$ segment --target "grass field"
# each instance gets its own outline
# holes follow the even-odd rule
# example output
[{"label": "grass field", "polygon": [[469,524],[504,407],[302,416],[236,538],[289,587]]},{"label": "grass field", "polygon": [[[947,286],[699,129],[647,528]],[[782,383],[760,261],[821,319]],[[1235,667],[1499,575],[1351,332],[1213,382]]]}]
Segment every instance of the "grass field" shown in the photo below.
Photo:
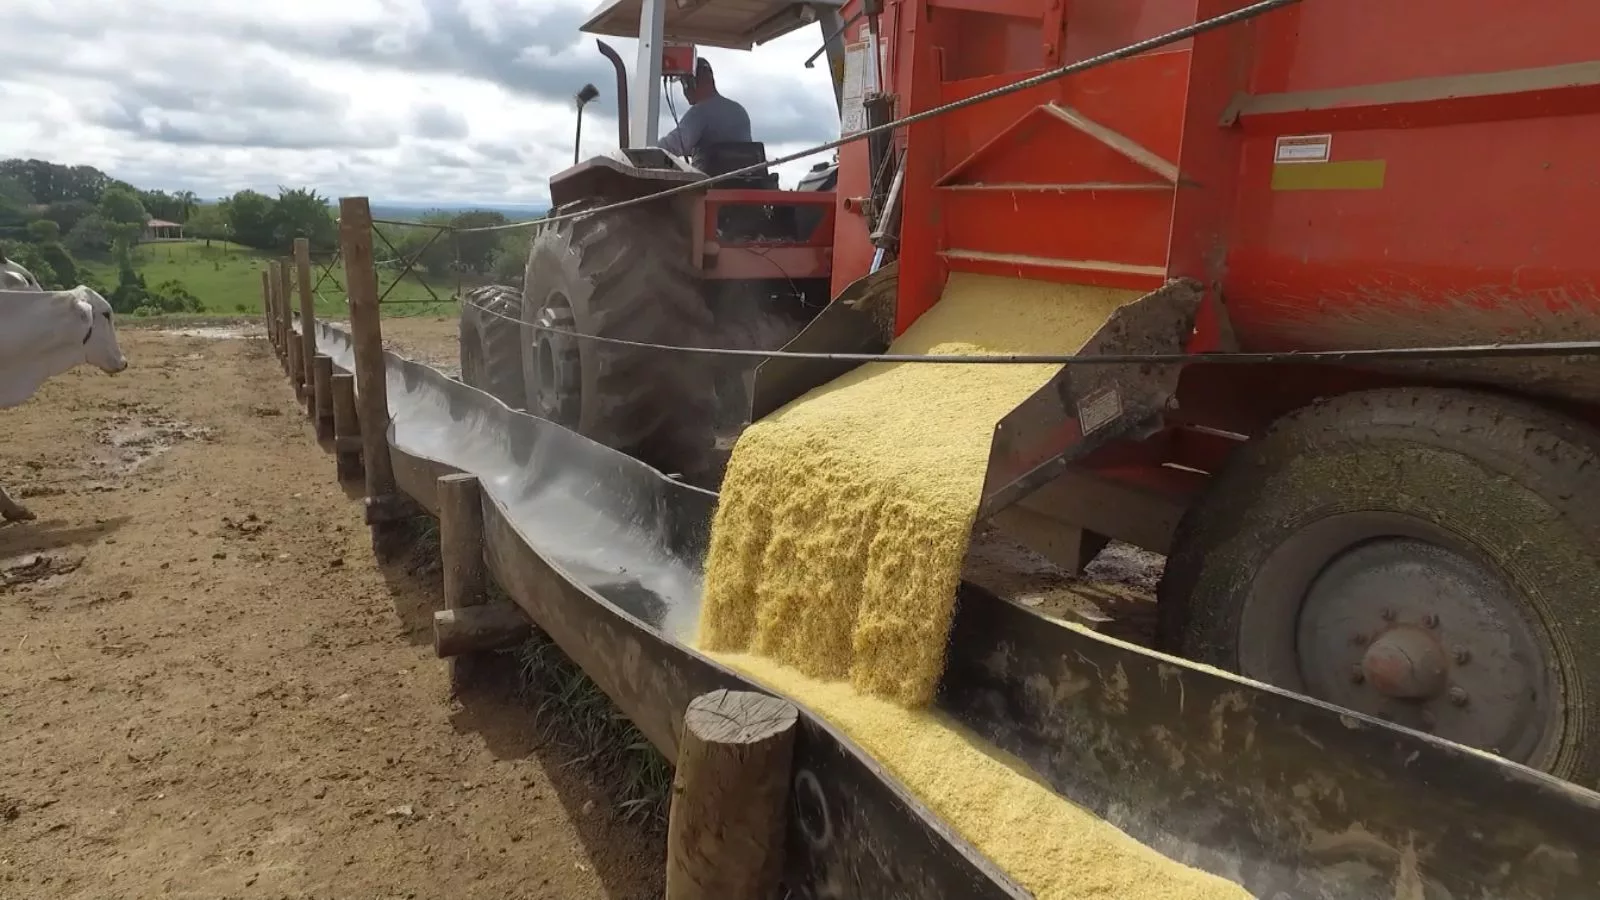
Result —
[{"label": "grass field", "polygon": [[[177,281],[200,300],[204,308],[198,315],[230,315],[255,313],[261,309],[261,273],[270,255],[226,242],[192,241],[144,244],[136,248],[136,265],[151,288],[168,281]],[[454,281],[447,282],[412,272],[395,285],[400,266],[379,268],[379,293],[388,292],[383,301],[384,315],[454,315],[459,308],[452,298],[458,289]],[[316,292],[318,314],[337,318],[345,315],[344,273],[342,263],[335,264],[329,274],[322,273],[328,259],[313,259],[312,280]],[[97,284],[108,289],[117,282],[115,266],[104,262],[84,261],[79,265]]]}]

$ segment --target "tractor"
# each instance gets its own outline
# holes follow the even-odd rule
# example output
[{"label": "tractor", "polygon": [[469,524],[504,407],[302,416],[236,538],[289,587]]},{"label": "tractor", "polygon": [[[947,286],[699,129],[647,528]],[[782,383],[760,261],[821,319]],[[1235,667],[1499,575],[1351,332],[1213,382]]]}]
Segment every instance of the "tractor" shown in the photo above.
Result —
[{"label": "tractor", "polygon": [[702,170],[652,148],[662,80],[680,43],[747,49],[802,26],[816,26],[831,68],[844,134],[974,98],[974,103],[840,147],[837,162],[804,190],[779,191],[768,174],[546,227],[534,238],[521,295],[496,294],[501,317],[462,320],[476,357],[467,377],[509,402],[709,488],[737,428],[850,368],[836,359],[775,359],[761,366],[635,345],[879,352],[936,302],[953,272],[1141,291],[1078,354],[1283,353],[1252,365],[1212,361],[1070,365],[997,425],[979,517],[1076,573],[1112,539],[1166,556],[1150,641],[1159,649],[1481,749],[1592,787],[1600,782],[1600,514],[1600,364],[1592,357],[1452,357],[1366,362],[1297,359],[1293,353],[1600,338],[1600,264],[1587,243],[1600,194],[1590,150],[1600,141],[1600,74],[1587,36],[1600,28],[1600,7],[1586,0],[1551,0],[1532,18],[1488,0],[1312,0],[1006,93],[1007,85],[1250,5],[1239,0],[611,0],[584,30],[641,39],[621,151],[554,175],[550,193],[557,214],[640,197],[764,161],[759,145],[732,147]]},{"label": "tractor", "polygon": [[[687,195],[541,228],[532,241],[521,292],[493,285],[476,290],[462,310],[463,377],[511,405],[565,426],[694,483],[714,487],[749,406],[749,383],[756,361],[575,339],[563,331],[653,345],[754,349],[779,349],[827,305],[830,298],[837,164],[821,163],[791,191],[780,190],[776,173],[757,170]],[[666,29],[643,41],[632,85],[623,59],[603,40],[598,46],[616,70],[619,151],[582,162],[550,178],[552,213],[558,216],[765,164],[763,143],[715,145],[693,163],[656,148],[660,103],[667,80],[692,74],[697,46],[747,49],[816,22],[836,46],[843,26],[835,5],[827,3],[649,4]],[[641,10],[638,0],[608,4],[583,27],[588,33],[637,37]]]}]

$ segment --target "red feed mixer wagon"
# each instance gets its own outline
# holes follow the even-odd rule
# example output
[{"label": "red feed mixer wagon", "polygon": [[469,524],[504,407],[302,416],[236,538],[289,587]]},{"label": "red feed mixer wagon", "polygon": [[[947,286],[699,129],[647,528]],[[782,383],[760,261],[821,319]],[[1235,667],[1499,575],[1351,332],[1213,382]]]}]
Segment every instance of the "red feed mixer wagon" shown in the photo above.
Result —
[{"label": "red feed mixer wagon", "polygon": [[[1306,0],[1186,41],[947,113],[905,129],[895,328],[901,331],[936,301],[951,271],[1152,290],[1189,278],[1204,291],[1182,345],[1191,351],[1320,351],[1600,339],[1600,258],[1593,246],[1600,214],[1600,5],[1578,0],[1514,6],[1495,0]],[[1170,555],[1159,593],[1159,648],[1499,754],[1592,786],[1600,782],[1600,588],[1600,360],[1590,356],[1415,360],[1362,366],[1295,362],[1184,365],[1145,433],[1054,456],[1063,444],[1087,442],[1084,398],[1108,380],[1136,393],[1140,367],[1067,367],[1054,393],[1056,420],[1025,403],[997,431],[984,510],[1021,533],[1051,531],[1086,559],[1110,536]],[[885,86],[901,118],[1248,6],[1240,0],[903,0],[884,8]],[[842,148],[833,277],[836,293],[866,273],[874,252],[856,198],[873,196],[866,141]],[[1127,353],[1164,347],[1178,305],[1104,329],[1084,352]]]},{"label": "red feed mixer wagon", "polygon": [[[1146,290],[1100,330],[1079,355],[1359,350],[1600,339],[1600,49],[1600,5],[1590,0],[1306,0],[1023,89],[985,96],[1029,77],[1252,6],[1236,0],[611,0],[585,28],[598,34],[657,35],[655,40],[745,49],[804,25],[820,24],[846,134],[971,98],[984,99],[840,148],[836,182],[789,191],[716,182],[698,196],[680,187],[700,176],[650,150],[641,125],[622,141],[628,163],[593,159],[551,178],[559,212],[675,188],[651,226],[656,254],[689,258],[670,301],[687,309],[712,294],[737,307],[738,260],[801,247],[831,302],[786,346],[801,351],[879,351],[937,301],[951,272]],[[1600,365],[1594,356],[1440,356],[1379,360],[1072,364],[997,426],[980,516],[1073,568],[1115,539],[1167,554],[1155,641],[1161,649],[1504,756],[1593,787],[1600,781]],[[586,390],[625,391],[615,374],[635,370],[656,392],[640,410],[694,405],[694,379],[634,362],[581,362],[568,354]],[[756,416],[849,367],[835,360],[772,359],[753,376]],[[706,209],[809,209],[814,229],[739,239]],[[530,263],[521,319],[535,322],[556,292]],[[661,88],[659,59],[636,74],[633,107]],[[647,309],[648,298],[584,293],[594,308]],[[705,343],[671,314],[661,343]],[[531,362],[523,372],[529,399],[552,390]],[[586,396],[586,434],[608,405]],[[534,241],[578,240],[567,224]],[[638,205],[594,217],[642,215]],[[581,405],[563,392],[552,410]]]}]

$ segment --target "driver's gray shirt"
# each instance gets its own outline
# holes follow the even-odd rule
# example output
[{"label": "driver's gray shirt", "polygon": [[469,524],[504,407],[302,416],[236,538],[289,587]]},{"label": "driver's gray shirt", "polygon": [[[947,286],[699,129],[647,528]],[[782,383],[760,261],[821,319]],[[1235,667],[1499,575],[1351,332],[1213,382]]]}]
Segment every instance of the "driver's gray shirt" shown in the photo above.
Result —
[{"label": "driver's gray shirt", "polygon": [[730,143],[747,143],[752,141],[750,120],[747,112],[739,103],[720,95],[714,95],[692,106],[684,113],[677,127],[659,140],[658,147],[681,157],[692,158],[711,145]]}]

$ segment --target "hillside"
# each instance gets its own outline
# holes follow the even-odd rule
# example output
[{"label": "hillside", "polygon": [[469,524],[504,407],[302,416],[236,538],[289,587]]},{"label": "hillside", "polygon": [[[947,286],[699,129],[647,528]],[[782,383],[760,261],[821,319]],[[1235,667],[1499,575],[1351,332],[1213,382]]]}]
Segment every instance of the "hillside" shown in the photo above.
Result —
[{"label": "hillside", "polygon": [[[335,256],[339,237],[332,203],[311,189],[282,187],[275,198],[249,189],[215,202],[202,202],[193,193],[143,189],[88,166],[68,166],[37,159],[0,160],[0,250],[32,271],[48,289],[87,284],[104,295],[118,313],[135,316],[248,313],[260,308],[260,270],[267,260],[289,256],[296,238],[309,239],[318,270],[314,276],[319,306],[325,313],[342,314],[344,272],[339,264],[326,274],[322,270]],[[537,207],[440,209],[411,204],[374,205],[375,218],[393,220],[377,227],[374,251],[387,315],[454,314],[454,296],[460,288],[521,276],[529,235],[523,230],[455,234],[450,228],[492,226],[539,217]]]},{"label": "hillside", "polygon": [[[198,307],[184,312],[207,315],[253,314],[261,310],[261,269],[276,255],[224,241],[193,241],[141,244],[134,248],[134,268],[152,288],[175,282],[198,300]],[[389,315],[454,314],[455,282],[412,272],[395,286],[398,266],[379,269],[380,292],[387,292],[384,312]],[[317,297],[318,314],[344,316],[343,286],[345,279],[342,263],[325,273],[328,260],[325,253],[313,261],[312,281]],[[101,286],[116,284],[118,277],[117,265],[107,261],[85,261],[78,267],[84,283]]]}]

